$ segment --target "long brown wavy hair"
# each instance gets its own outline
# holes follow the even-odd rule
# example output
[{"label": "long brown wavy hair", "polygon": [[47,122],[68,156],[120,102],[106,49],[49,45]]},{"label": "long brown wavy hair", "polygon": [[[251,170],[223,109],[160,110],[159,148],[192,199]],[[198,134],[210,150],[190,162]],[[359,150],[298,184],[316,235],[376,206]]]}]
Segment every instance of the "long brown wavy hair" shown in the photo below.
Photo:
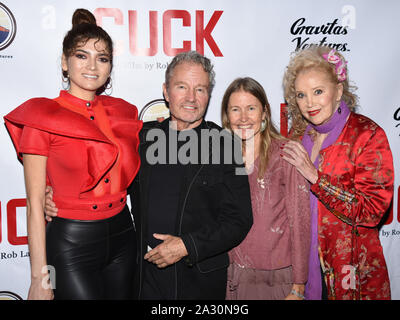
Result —
[{"label": "long brown wavy hair", "polygon": [[265,91],[259,82],[249,77],[235,79],[228,87],[225,92],[222,100],[221,113],[222,123],[223,127],[232,131],[228,118],[228,105],[230,97],[234,92],[244,91],[252,95],[259,100],[264,109],[265,115],[266,126],[264,131],[260,132],[260,155],[259,153],[260,166],[258,174],[260,178],[264,175],[269,159],[269,149],[273,139],[285,139],[279,133],[272,121],[270,105],[267,98]]}]

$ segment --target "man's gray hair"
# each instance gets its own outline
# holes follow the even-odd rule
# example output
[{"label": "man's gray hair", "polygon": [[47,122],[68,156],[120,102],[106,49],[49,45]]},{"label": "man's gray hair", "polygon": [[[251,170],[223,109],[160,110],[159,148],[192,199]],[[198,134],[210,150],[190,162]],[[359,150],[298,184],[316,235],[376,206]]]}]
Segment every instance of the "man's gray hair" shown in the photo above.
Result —
[{"label": "man's gray hair", "polygon": [[200,65],[203,67],[204,71],[208,73],[209,85],[208,92],[210,96],[215,84],[215,73],[213,69],[213,66],[210,60],[206,57],[195,51],[186,51],[188,52],[183,52],[176,55],[168,66],[166,70],[165,77],[165,83],[167,90],[169,87],[169,82],[172,76],[175,67],[181,63],[186,62]]}]

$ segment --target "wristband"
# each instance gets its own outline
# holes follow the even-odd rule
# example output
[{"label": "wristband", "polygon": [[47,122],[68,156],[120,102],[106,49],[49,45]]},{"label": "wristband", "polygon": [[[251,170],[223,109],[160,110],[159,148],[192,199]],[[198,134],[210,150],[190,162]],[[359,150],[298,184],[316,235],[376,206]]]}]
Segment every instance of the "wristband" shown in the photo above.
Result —
[{"label": "wristband", "polygon": [[290,293],[298,297],[303,300],[305,299],[304,295],[296,291],[297,290],[292,289]]}]

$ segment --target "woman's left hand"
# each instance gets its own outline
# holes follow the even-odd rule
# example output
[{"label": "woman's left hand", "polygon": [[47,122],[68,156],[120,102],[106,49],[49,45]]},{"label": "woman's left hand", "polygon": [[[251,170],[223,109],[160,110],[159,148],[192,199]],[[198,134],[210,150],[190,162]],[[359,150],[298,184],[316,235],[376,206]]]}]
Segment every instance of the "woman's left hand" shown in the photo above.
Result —
[{"label": "woman's left hand", "polygon": [[318,180],[318,174],[317,170],[314,166],[309,157],[307,152],[301,143],[294,141],[288,140],[282,148],[282,152],[281,154],[282,158],[291,164],[296,167],[296,168],[303,176],[306,179],[313,184]]}]

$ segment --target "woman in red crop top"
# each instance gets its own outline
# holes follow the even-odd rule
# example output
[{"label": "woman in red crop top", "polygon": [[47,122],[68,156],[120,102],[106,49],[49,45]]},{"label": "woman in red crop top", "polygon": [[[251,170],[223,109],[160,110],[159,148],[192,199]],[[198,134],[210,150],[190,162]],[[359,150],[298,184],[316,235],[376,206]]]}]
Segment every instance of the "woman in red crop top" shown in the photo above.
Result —
[{"label": "woman in red crop top", "polygon": [[[69,84],[69,91],[62,91],[56,99],[39,98],[30,99],[4,117],[7,128],[15,146],[19,159],[23,161],[27,199],[27,222],[31,267],[31,284],[27,299],[126,299],[131,297],[136,256],[136,241],[133,223],[126,201],[127,188],[138,171],[140,163],[138,154],[139,134],[142,124],[138,119],[136,107],[121,99],[99,95],[109,83],[113,56],[112,40],[102,28],[96,25],[95,17],[87,10],[77,9],[72,17],[73,27],[64,38],[62,61],[63,76]],[[56,205],[59,216],[45,226],[44,213],[45,185],[52,185]]]}]

